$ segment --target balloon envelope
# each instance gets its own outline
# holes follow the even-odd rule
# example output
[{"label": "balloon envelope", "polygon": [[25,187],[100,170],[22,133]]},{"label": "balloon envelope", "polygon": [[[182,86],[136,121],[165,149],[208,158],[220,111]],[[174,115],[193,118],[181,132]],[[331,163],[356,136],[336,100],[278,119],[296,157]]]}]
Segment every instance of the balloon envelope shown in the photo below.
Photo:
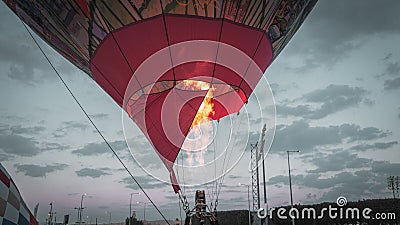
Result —
[{"label": "balloon envelope", "polygon": [[0,162],[0,223],[3,224],[33,225],[38,225],[38,222],[29,209],[22,198],[21,194],[9,173],[7,171]]},{"label": "balloon envelope", "polygon": [[[315,4],[317,0],[161,0],[70,0],[56,1],[22,0],[3,0],[10,8],[42,38],[62,55],[93,78],[131,117],[147,137],[167,167],[172,172],[172,166],[188,133],[199,115],[200,111],[211,108],[203,117],[215,120],[239,111],[246,102],[268,66],[281,51],[298,29]],[[174,186],[176,192],[179,186]],[[174,180],[174,173],[170,176]]]}]

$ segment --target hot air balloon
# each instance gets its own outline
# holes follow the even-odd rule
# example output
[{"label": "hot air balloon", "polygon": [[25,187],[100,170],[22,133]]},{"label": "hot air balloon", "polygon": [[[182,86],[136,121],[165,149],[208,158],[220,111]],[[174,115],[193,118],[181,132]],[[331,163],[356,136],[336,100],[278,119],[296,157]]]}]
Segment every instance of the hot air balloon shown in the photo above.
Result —
[{"label": "hot air balloon", "polygon": [[0,162],[0,224],[7,224],[11,225],[15,224],[22,225],[38,225],[38,222],[24,202],[18,189],[12,178]]},{"label": "hot air balloon", "polygon": [[218,120],[228,115],[238,112],[248,100],[267,67],[275,59],[298,29],[318,0],[49,0],[45,1],[33,0],[3,0],[13,12],[34,30],[37,34],[62,55],[87,74],[114,99],[119,106],[124,109],[145,135],[152,145],[170,173],[174,191],[178,194],[180,187],[176,180],[172,166],[190,130],[203,119]]}]

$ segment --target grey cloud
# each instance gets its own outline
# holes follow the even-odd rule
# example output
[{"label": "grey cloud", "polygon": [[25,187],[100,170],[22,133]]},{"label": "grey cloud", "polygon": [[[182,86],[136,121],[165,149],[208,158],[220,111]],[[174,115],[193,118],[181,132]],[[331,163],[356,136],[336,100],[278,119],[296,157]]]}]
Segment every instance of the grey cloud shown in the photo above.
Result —
[{"label": "grey cloud", "polygon": [[[56,76],[49,65],[45,60],[39,50],[27,34],[23,35],[18,30],[17,34],[11,34],[2,35],[3,38],[0,38],[0,53],[1,51],[0,58],[3,63],[7,63],[9,67],[7,74],[9,78],[28,85],[34,85],[41,83],[45,80],[55,80]],[[57,59],[56,53],[49,53],[46,46],[45,48],[50,58]],[[52,60],[57,67],[61,64],[61,60]],[[15,29],[8,29],[11,33],[15,33]],[[63,71],[68,73],[65,66],[63,66]],[[15,35],[14,39],[10,35]],[[41,46],[44,46],[43,41]],[[15,24],[14,22],[9,24]]]},{"label": "grey cloud", "polygon": [[[361,190],[368,190],[362,185],[366,185],[366,183],[371,184],[373,183],[366,177],[354,174],[350,172],[342,172],[327,178],[323,178],[318,174],[314,173],[303,175],[292,175],[292,184],[298,186],[313,188],[329,191],[330,188],[339,187],[347,184],[351,184],[358,185]],[[288,185],[288,176],[279,175],[269,179],[268,184],[272,185],[281,184]],[[348,189],[349,191],[355,188],[353,187]]]},{"label": "grey cloud", "polygon": [[[318,174],[310,173],[311,174],[303,175],[291,175],[293,185],[296,185],[309,187],[322,189],[330,187],[331,184],[324,181],[328,180],[330,179],[319,179],[319,175]],[[289,181],[288,176],[284,175],[280,175],[269,178],[268,183],[270,185],[278,185],[280,184],[285,185],[289,185]]]},{"label": "grey cloud", "polygon": [[316,166],[318,169],[308,170],[308,172],[313,173],[319,173],[332,172],[341,171],[348,168],[356,169],[370,166],[372,161],[373,160],[365,158],[361,158],[356,154],[352,154],[347,151],[336,151],[336,152],[329,154],[324,153],[319,155],[318,157],[309,158],[308,156],[306,160]]},{"label": "grey cloud", "polygon": [[[260,137],[260,133],[256,132],[249,132],[248,137],[246,136],[248,135],[238,135],[238,142],[245,141],[247,141],[247,143],[245,151],[250,151],[251,149],[251,145],[253,145],[257,143],[259,141]],[[240,138],[240,137],[243,137],[241,141]]]},{"label": "grey cloud", "polygon": [[93,114],[89,116],[93,119],[105,119],[109,118],[109,115],[105,113],[96,113],[98,114]]},{"label": "grey cloud", "polygon": [[316,112],[310,107],[312,106],[309,105],[303,105],[291,106],[279,104],[277,104],[277,115],[281,117],[293,116],[306,118],[313,117],[312,114]]},{"label": "grey cloud", "polygon": [[58,143],[50,142],[46,142],[42,144],[41,150],[45,151],[50,150],[64,150],[70,147],[67,145],[63,145]]},{"label": "grey cloud", "polygon": [[38,154],[43,151],[52,150],[63,150],[69,147],[58,143],[48,142],[42,141],[40,142],[28,136],[32,135],[36,136],[46,129],[45,127],[39,126],[28,127],[24,127],[20,125],[10,126],[11,125],[0,124],[0,150],[8,154],[19,156],[33,156]]},{"label": "grey cloud", "polygon": [[13,165],[17,168],[17,173],[20,172],[27,176],[34,177],[44,177],[49,173],[56,172],[54,171],[59,171],[63,170],[69,166],[66,164],[61,164],[55,163],[57,164],[43,166],[31,164],[25,164],[19,165],[21,164],[17,164]]},{"label": "grey cloud", "polygon": [[243,176],[233,175],[228,175],[228,178],[233,179],[238,179],[242,177]]},{"label": "grey cloud", "polygon": [[385,188],[385,184],[377,188],[376,184],[382,183],[376,180],[376,176],[365,170],[366,171],[359,171],[355,173],[345,172],[335,175],[333,181],[327,181],[327,183],[331,183],[332,187],[330,190],[324,193],[320,200],[325,201],[332,201],[336,200],[340,196],[346,196],[348,200],[355,199],[353,200],[358,200],[364,197],[373,198],[374,194],[381,192]]},{"label": "grey cloud", "polygon": [[392,62],[387,64],[387,67],[385,72],[390,75],[400,75],[400,62],[396,62],[392,63]]},{"label": "grey cloud", "polygon": [[[103,154],[108,153],[112,153],[110,149],[108,147],[104,142],[99,142],[101,143],[90,143],[84,146],[83,148],[77,149],[71,152],[74,154],[85,156],[90,156]],[[109,143],[113,148],[115,151],[119,151],[127,148],[126,143],[125,141],[112,141],[114,142],[109,142]]]},{"label": "grey cloud", "polygon": [[81,194],[82,193],[68,193],[67,196],[77,196]]},{"label": "grey cloud", "polygon": [[[304,60],[304,65],[300,68],[294,68],[298,71],[303,72],[308,69],[322,65],[326,65],[330,68],[338,61],[344,59],[348,53],[362,45],[364,39],[372,37],[377,34],[387,35],[390,34],[395,34],[400,32],[400,28],[397,23],[400,19],[399,11],[400,9],[400,2],[396,0],[385,0],[381,1],[367,0],[354,0],[352,1],[340,0],[334,1],[319,1],[313,11],[312,11],[302,27],[302,35],[293,37],[291,49],[286,52],[287,54],[300,55]],[[379,16],[376,12],[380,12],[383,16]]]},{"label": "grey cloud", "polygon": [[0,162],[4,162],[14,158],[15,157],[9,154],[1,153],[0,151]]},{"label": "grey cloud", "polygon": [[375,161],[372,165],[371,170],[372,172],[383,175],[387,176],[392,175],[398,175],[400,170],[400,163],[391,163],[387,161]]},{"label": "grey cloud", "polygon": [[4,135],[0,135],[0,149],[1,149],[6,153],[18,156],[33,156],[38,154],[41,152],[41,148],[37,147],[38,142],[31,138],[28,138],[20,135],[8,134],[10,135],[5,134]]},{"label": "grey cloud", "polygon": [[[386,190],[386,176],[397,174],[400,167],[400,163],[392,163],[385,161],[373,161],[368,163],[368,169],[360,169],[353,172],[339,172],[329,177],[323,176],[326,169],[322,168],[320,173],[310,173],[306,174],[292,175],[292,184],[296,186],[319,189],[325,193],[322,196],[318,201],[334,201],[339,196],[345,196],[351,199],[358,200],[362,198],[372,198],[377,197]],[[279,175],[270,178],[268,182],[269,185],[279,186],[284,185],[288,185],[288,175]],[[346,161],[343,162],[349,164],[363,158],[352,156],[351,155],[349,160],[343,158],[344,154],[340,157],[334,156],[338,159]],[[347,168],[355,168],[355,166],[351,166]]]},{"label": "grey cloud", "polygon": [[[139,177],[135,177],[139,184],[145,189],[154,189],[168,187],[169,184],[163,183],[150,176],[137,176]],[[125,177],[119,182],[123,184],[124,184],[126,188],[132,189],[135,190],[139,190],[139,188],[138,186],[131,177]]]},{"label": "grey cloud", "polygon": [[341,111],[350,107],[356,106],[363,102],[369,102],[371,101],[364,96],[368,93],[365,89],[358,87],[351,87],[347,85],[334,85],[332,84],[323,89],[316,90],[304,95],[301,99],[306,101],[310,103],[314,103],[319,106],[312,107],[314,106],[309,104],[296,105],[298,106],[278,105],[277,110],[278,115],[283,117],[290,116],[296,116],[305,118],[310,119],[320,119],[325,117],[336,112]]},{"label": "grey cloud", "polygon": [[286,90],[282,88],[279,84],[275,83],[271,83],[270,86],[271,89],[274,96],[276,96],[276,95],[286,91]]},{"label": "grey cloud", "polygon": [[27,127],[23,127],[19,125],[18,126],[14,126],[10,127],[11,133],[14,134],[37,134],[45,130],[46,128],[42,126]]},{"label": "grey cloud", "polygon": [[65,136],[70,132],[74,130],[82,130],[82,131],[88,128],[89,126],[90,125],[74,121],[67,121],[63,122],[61,127],[57,128],[53,133],[53,136],[56,137],[63,137]]},{"label": "grey cloud", "polygon": [[345,124],[333,126],[321,127],[311,127],[304,119],[299,121],[295,121],[289,125],[278,125],[276,128],[276,133],[274,141],[271,148],[271,153],[284,151],[292,149],[297,149],[308,152],[317,147],[331,145],[337,145],[346,142],[350,143],[355,141],[366,140],[373,140],[388,136],[390,133],[386,132],[374,127],[367,127],[363,128],[354,124]]},{"label": "grey cloud", "polygon": [[109,175],[111,174],[110,171],[112,169],[106,168],[100,168],[96,169],[90,168],[84,168],[82,169],[74,172],[79,176],[82,177],[86,177],[97,178],[105,175]]},{"label": "grey cloud", "polygon": [[388,53],[383,59],[382,57],[382,61],[388,61],[393,57],[393,53]]},{"label": "grey cloud", "polygon": [[387,75],[392,76],[399,76],[400,74],[400,62],[398,61],[395,62],[391,61],[390,61],[392,57],[393,54],[389,53],[388,56],[385,57],[384,62],[386,63],[386,67],[385,70],[381,76]]},{"label": "grey cloud", "polygon": [[375,127],[368,127],[362,128],[358,125],[352,124],[343,124],[339,126],[340,130],[340,134],[343,138],[347,140],[348,144],[350,142],[365,140],[372,140],[386,137],[392,134],[388,131],[384,131],[379,129]]},{"label": "grey cloud", "polygon": [[[159,158],[153,154],[153,150],[149,148],[146,148],[150,150],[146,153],[142,153],[136,152],[133,154],[134,159],[140,164],[140,166],[146,169],[158,169],[164,167],[164,166]],[[131,159],[132,156],[127,156],[127,158]]]},{"label": "grey cloud", "polygon": [[100,143],[90,143],[86,145],[82,148],[72,151],[73,154],[76,154],[85,156],[89,156],[102,154],[107,153],[110,151],[106,148],[108,148],[104,142]]},{"label": "grey cloud", "polygon": [[320,200],[326,200],[331,201],[335,200],[339,196],[345,196],[349,199],[358,200],[364,198],[382,198],[382,193],[385,193],[387,189],[386,180],[387,177],[393,170],[396,171],[396,169],[400,168],[400,164],[392,164],[388,162],[379,162],[375,161],[372,168],[376,168],[373,166],[379,164],[380,170],[362,170],[351,173],[348,174],[345,180],[345,182],[341,182],[342,177],[335,181],[340,182],[334,185],[332,189],[324,193],[324,194]]},{"label": "grey cloud", "polygon": [[[10,79],[17,80],[18,82],[30,85],[41,83],[45,80],[54,80],[58,78],[54,73],[29,35],[21,23],[4,4],[0,9],[0,18],[2,22],[0,25],[0,29],[4,31],[0,37],[0,60],[2,64],[9,68],[7,74]],[[72,67],[54,51],[48,49],[51,48],[42,41],[37,35],[33,34],[58,70],[63,74],[71,74],[72,70]]]},{"label": "grey cloud", "polygon": [[371,144],[363,144],[354,146],[350,148],[350,149],[362,151],[371,150],[380,150],[387,149],[393,146],[398,144],[398,142],[396,141],[392,141],[390,142],[378,142]]},{"label": "grey cloud", "polygon": [[127,143],[129,144],[129,149],[131,154],[133,155],[127,155],[128,159],[130,160],[133,156],[138,163],[142,166],[155,169],[156,168],[160,168],[163,166],[161,162],[158,157],[154,155],[154,150],[149,141],[143,136],[136,136],[131,139],[128,139]]},{"label": "grey cloud", "polygon": [[384,85],[384,89],[387,90],[391,90],[400,89],[400,77],[398,78],[393,79],[385,80]]},{"label": "grey cloud", "polygon": [[[362,100],[362,96],[367,92],[363,88],[357,87],[351,87],[347,85],[336,85],[332,84],[323,89],[316,90],[304,95],[303,98],[309,102],[326,103],[326,102],[333,103],[337,102],[342,104],[345,103],[349,102],[350,103],[359,102]],[[343,104],[346,105],[348,104]]]}]

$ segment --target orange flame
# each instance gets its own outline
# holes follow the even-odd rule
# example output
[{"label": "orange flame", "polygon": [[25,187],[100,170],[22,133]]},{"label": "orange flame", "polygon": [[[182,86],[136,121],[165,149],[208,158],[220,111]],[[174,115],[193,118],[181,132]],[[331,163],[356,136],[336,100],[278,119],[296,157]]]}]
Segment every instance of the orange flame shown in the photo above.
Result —
[{"label": "orange flame", "polygon": [[209,121],[212,116],[215,115],[214,107],[214,103],[212,103],[213,93],[215,89],[215,88],[210,85],[209,83],[201,81],[189,80],[185,80],[184,79],[183,84],[187,89],[192,90],[208,90],[208,91],[202,103],[199,108],[195,117],[192,123],[191,128],[203,122],[208,121]]}]

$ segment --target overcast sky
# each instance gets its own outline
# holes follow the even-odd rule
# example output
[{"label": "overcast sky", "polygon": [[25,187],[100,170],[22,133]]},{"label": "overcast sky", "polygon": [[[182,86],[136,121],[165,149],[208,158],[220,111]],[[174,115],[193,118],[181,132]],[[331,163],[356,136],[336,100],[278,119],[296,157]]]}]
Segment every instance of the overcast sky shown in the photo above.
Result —
[{"label": "overcast sky", "polygon": [[[389,0],[320,0],[305,22],[282,53],[272,64],[265,74],[274,94],[277,110],[275,138],[267,158],[268,198],[270,206],[286,205],[289,201],[286,150],[299,149],[301,153],[292,154],[291,159],[294,202],[303,204],[334,200],[342,195],[351,200],[370,198],[391,198],[391,192],[386,189],[386,178],[390,175],[400,175],[400,99],[400,0]],[[77,213],[73,208],[78,206],[82,194],[87,193],[84,202],[86,220],[94,222],[94,218],[107,222],[111,211],[113,222],[122,221],[129,215],[129,194],[139,190],[87,120],[32,41],[20,22],[2,2],[0,6],[0,73],[0,160],[15,180],[28,206],[32,209],[39,202],[39,220],[44,220],[52,201],[59,218],[64,214],[70,213],[74,222]],[[171,187],[146,174],[133,159],[125,143],[121,118],[122,111],[105,92],[86,75],[49,48],[44,48],[72,90],[108,140],[152,198],[169,219],[179,217],[178,199],[173,192]],[[219,210],[248,208],[246,188],[236,184],[249,182],[248,166],[249,162],[249,152],[247,148],[240,161],[225,178],[220,197]],[[125,126],[129,126],[131,149],[133,156],[150,171],[165,171],[159,159],[155,158],[151,147],[134,123],[125,121]],[[148,206],[146,219],[161,219],[152,206]],[[138,211],[139,218],[143,217],[143,205],[134,204],[132,209]],[[147,201],[142,193],[134,196],[133,203]],[[258,128],[259,118],[253,116],[249,124]],[[188,188],[189,203],[193,202],[193,189]],[[250,141],[256,141],[258,134],[250,131]],[[261,106],[267,105],[266,100],[260,97]],[[235,149],[239,156],[243,149]]]}]

